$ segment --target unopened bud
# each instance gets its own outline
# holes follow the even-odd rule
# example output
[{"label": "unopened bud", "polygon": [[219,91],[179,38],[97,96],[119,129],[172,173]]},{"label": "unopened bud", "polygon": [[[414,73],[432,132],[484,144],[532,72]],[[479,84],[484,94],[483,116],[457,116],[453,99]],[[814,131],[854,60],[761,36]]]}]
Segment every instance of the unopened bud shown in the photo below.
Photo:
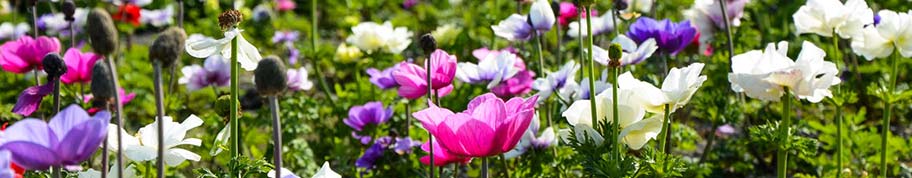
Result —
[{"label": "unopened bud", "polygon": [[267,96],[274,96],[279,94],[284,91],[287,87],[287,83],[286,68],[282,61],[278,57],[274,56],[268,56],[259,62],[257,67],[254,72],[255,76],[255,82],[257,91],[262,95]]},{"label": "unopened bud", "polygon": [[112,54],[117,49],[118,39],[118,34],[110,15],[108,12],[101,8],[95,8],[88,14],[86,28],[92,46],[95,52],[105,56]]},{"label": "unopened bud", "polygon": [[618,10],[623,10],[627,9],[628,5],[626,1],[622,0],[614,0],[613,3],[615,9]]},{"label": "unopened bud", "polygon": [[112,76],[110,72],[109,68],[104,61],[99,60],[94,64],[92,72],[92,78],[90,87],[91,91],[94,96],[94,100],[98,103],[108,103],[112,100],[116,93],[114,85]]},{"label": "unopened bud", "polygon": [[429,54],[435,50],[437,49],[437,43],[435,38],[429,33],[422,35],[419,42],[420,46],[424,51],[425,53]]},{"label": "unopened bud", "polygon": [[56,53],[50,53],[46,55],[45,56],[42,62],[44,70],[48,75],[51,78],[57,78],[67,72],[67,67],[64,61],[60,55]]},{"label": "unopened bud", "polygon": [[620,60],[621,59],[623,54],[623,50],[621,46],[619,44],[615,43],[611,44],[608,51],[608,55],[610,59],[609,65],[613,67],[617,67],[621,65]]},{"label": "unopened bud", "polygon": [[185,32],[181,29],[176,27],[171,27],[166,30],[160,34],[150,47],[149,52],[149,58],[154,61],[160,61],[165,67],[169,66],[175,62],[180,56],[183,53],[186,36]]},{"label": "unopened bud", "polygon": [[62,7],[62,11],[64,15],[64,19],[71,22],[75,20],[74,16],[76,8],[76,6],[73,0],[67,0],[63,2]]},{"label": "unopened bud", "polygon": [[551,6],[551,8],[554,14],[556,15],[560,15],[560,1],[552,1]]},{"label": "unopened bud", "polygon": [[231,28],[235,27],[243,20],[243,16],[240,11],[232,9],[224,12],[218,16],[219,26],[220,26],[222,30],[227,30]]}]

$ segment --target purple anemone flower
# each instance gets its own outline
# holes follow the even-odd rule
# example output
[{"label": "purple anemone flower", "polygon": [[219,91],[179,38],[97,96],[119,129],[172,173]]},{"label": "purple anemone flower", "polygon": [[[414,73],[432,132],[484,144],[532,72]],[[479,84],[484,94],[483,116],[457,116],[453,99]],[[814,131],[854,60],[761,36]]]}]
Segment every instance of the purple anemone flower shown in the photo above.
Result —
[{"label": "purple anemone flower", "polygon": [[393,112],[391,107],[384,108],[381,102],[370,102],[361,106],[356,106],[352,107],[349,111],[349,117],[342,121],[347,125],[357,131],[361,131],[366,125],[371,124],[380,124],[385,122],[389,120],[392,116]]},{"label": "purple anemone flower", "polygon": [[28,170],[43,170],[53,166],[69,166],[78,165],[85,160],[91,157],[98,149],[107,134],[107,128],[111,115],[106,111],[101,111],[93,117],[77,105],[71,105],[58,113],[47,123],[39,119],[30,118],[19,121],[7,129],[4,134],[4,140],[0,145],[0,150],[9,150],[13,162]]},{"label": "purple anemone flower", "polygon": [[43,85],[29,87],[22,92],[19,96],[17,102],[11,111],[14,113],[20,114],[24,116],[29,116],[36,111],[39,107],[43,98],[49,94],[54,91],[54,83],[50,82]]},{"label": "purple anemone flower", "polygon": [[385,90],[397,87],[399,84],[395,80],[393,76],[393,72],[396,71],[398,65],[394,65],[394,66],[384,69],[382,72],[375,68],[371,68],[366,71],[370,76],[370,82],[380,88]]},{"label": "purple anemone flower", "polygon": [[691,24],[689,20],[678,23],[674,23],[667,19],[660,21],[647,17],[640,17],[637,21],[630,25],[630,29],[627,33],[627,35],[638,44],[642,44],[649,39],[655,39],[660,51],[665,54],[675,55],[686,47],[691,44],[696,36],[696,29]]},{"label": "purple anemone flower", "polygon": [[210,86],[222,87],[230,84],[230,64],[225,60],[221,59],[222,57],[218,55],[214,55],[207,58],[204,63],[204,66],[195,65],[183,67],[181,70],[184,75],[179,79],[179,83],[186,84],[187,89],[191,91],[197,90],[206,87]]},{"label": "purple anemone flower", "polygon": [[374,167],[375,163],[378,159],[382,158],[385,147],[379,143],[374,143],[371,147],[367,149],[363,155],[358,159],[357,160],[355,164],[357,167],[370,169]]},{"label": "purple anemone flower", "polygon": [[398,154],[402,155],[404,154],[411,153],[413,148],[421,145],[423,143],[422,142],[414,140],[408,137],[403,137],[405,138],[396,138],[396,142],[393,146],[394,151]]}]

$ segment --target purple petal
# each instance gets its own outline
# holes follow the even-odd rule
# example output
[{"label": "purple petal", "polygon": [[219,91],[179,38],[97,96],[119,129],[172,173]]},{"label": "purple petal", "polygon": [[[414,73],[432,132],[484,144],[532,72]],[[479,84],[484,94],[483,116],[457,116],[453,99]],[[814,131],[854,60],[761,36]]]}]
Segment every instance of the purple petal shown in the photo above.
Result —
[{"label": "purple petal", "polygon": [[52,92],[54,88],[54,83],[50,83],[45,85],[33,86],[28,88],[23,91],[20,95],[18,100],[16,104],[12,110],[13,113],[22,114],[20,115],[28,116],[35,112],[39,107],[41,103],[42,98]]},{"label": "purple petal", "polygon": [[60,166],[60,159],[54,151],[46,147],[33,142],[23,141],[14,141],[5,143],[2,148],[10,151],[12,155],[12,161],[18,165],[28,170],[45,170],[52,166]]}]

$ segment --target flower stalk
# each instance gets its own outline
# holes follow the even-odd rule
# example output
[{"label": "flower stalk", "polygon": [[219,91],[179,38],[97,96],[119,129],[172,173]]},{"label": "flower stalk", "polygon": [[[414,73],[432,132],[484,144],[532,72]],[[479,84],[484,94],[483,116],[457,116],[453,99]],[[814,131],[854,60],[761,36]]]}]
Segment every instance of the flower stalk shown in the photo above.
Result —
[{"label": "flower stalk", "polygon": [[782,108],[783,116],[782,120],[779,124],[778,132],[778,136],[780,140],[779,150],[777,152],[777,172],[778,178],[786,178],[787,176],[788,150],[790,142],[791,134],[790,128],[791,122],[790,114],[791,104],[791,93],[788,87],[784,87],[785,95],[781,98],[785,101],[783,101],[783,110]]},{"label": "flower stalk", "polygon": [[727,48],[729,56],[728,57],[728,62],[731,63],[732,58],[734,54],[733,52],[734,46],[733,39],[733,35],[731,31],[731,26],[727,12],[726,4],[725,0],[718,0],[720,8],[721,13],[723,18],[725,28],[727,40]]},{"label": "flower stalk", "polygon": [[483,178],[488,178],[488,169],[489,165],[488,161],[488,157],[482,157],[482,158],[481,175],[480,177]]},{"label": "flower stalk", "polygon": [[884,113],[882,122],[881,145],[881,161],[880,165],[881,171],[881,177],[887,177],[888,173],[887,160],[887,156],[886,156],[888,149],[887,143],[890,130],[890,123],[892,112],[892,107],[894,95],[894,91],[896,87],[897,80],[898,74],[898,64],[900,59],[900,55],[896,49],[893,55],[894,59],[891,60],[892,66],[890,77],[890,84],[888,89],[887,87],[887,95],[884,102]]},{"label": "flower stalk", "polygon": [[274,164],[276,168],[275,171],[275,177],[281,177],[282,159],[282,140],[281,133],[282,133],[280,120],[279,115],[279,106],[277,96],[269,96],[269,106],[272,117],[273,133],[274,151],[273,149]]},{"label": "flower stalk", "polygon": [[[592,110],[591,114],[592,124],[593,129],[597,130],[598,124],[598,119],[596,111],[597,105],[596,107],[595,86],[594,82],[595,78],[595,67],[592,50],[593,50],[593,35],[588,35],[588,39],[589,43],[587,46],[588,50],[589,68],[588,73],[589,81],[589,96],[590,106]],[[587,28],[587,34],[591,34],[592,29],[591,28],[591,18],[586,18]],[[587,14],[591,13],[591,6],[585,6],[586,15]],[[617,117],[614,118],[617,119]]]},{"label": "flower stalk", "polygon": [[667,156],[668,153],[666,143],[669,139],[669,132],[671,132],[670,125],[671,127],[670,109],[669,104],[665,104],[664,106],[664,110],[663,125],[661,133],[662,137],[659,141],[659,149],[661,149],[661,152]]},{"label": "flower stalk", "polygon": [[156,109],[157,119],[157,141],[158,141],[156,165],[157,170],[156,174],[158,178],[163,178],[165,170],[164,163],[164,137],[164,133],[163,129],[164,125],[163,119],[164,115],[164,107],[163,103],[164,99],[162,79],[162,70],[163,66],[162,61],[157,60],[153,61],[154,69],[154,73],[153,82],[154,88]]},{"label": "flower stalk", "polygon": [[[834,102],[835,106],[835,117],[837,128],[837,145],[836,149],[837,151],[836,155],[837,165],[836,177],[838,178],[842,177],[843,163],[843,125],[842,107],[843,101]],[[835,52],[833,55],[833,60],[836,66],[837,70],[842,70],[841,65],[840,65],[843,61],[843,60],[839,45],[839,39],[836,35],[832,37],[833,48]],[[842,87],[837,85],[836,89],[836,93],[842,93]],[[835,28],[832,34],[837,34]],[[841,96],[840,94],[836,97]]]},{"label": "flower stalk", "polygon": [[[240,138],[238,138],[239,123],[238,118],[238,114],[239,110],[238,105],[238,97],[239,93],[238,82],[239,65],[237,57],[238,43],[238,38],[233,38],[231,41],[231,68],[230,75],[231,73],[230,82],[230,94],[229,117],[231,129],[230,131],[231,145],[232,158],[237,159],[240,155],[239,148],[240,150]],[[235,172],[232,175],[240,177],[240,172],[237,170],[231,170]]]}]

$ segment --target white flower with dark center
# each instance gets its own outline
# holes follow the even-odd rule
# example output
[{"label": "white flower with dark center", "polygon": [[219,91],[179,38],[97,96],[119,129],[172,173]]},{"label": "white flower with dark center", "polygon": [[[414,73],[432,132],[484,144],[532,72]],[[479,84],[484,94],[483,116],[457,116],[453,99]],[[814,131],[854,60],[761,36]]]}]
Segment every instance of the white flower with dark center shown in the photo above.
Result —
[{"label": "white flower with dark center", "polygon": [[206,58],[211,56],[220,54],[223,58],[223,60],[230,60],[232,55],[231,42],[233,39],[237,38],[238,42],[237,60],[242,68],[248,71],[252,71],[256,68],[258,63],[262,58],[257,48],[245,39],[241,34],[242,30],[236,28],[232,28],[224,33],[224,38],[220,39],[215,39],[201,35],[195,34],[190,36],[187,40],[185,49],[187,53],[196,58]]},{"label": "white flower with dark center", "polygon": [[391,23],[387,21],[381,25],[374,22],[364,22],[352,27],[352,35],[346,38],[346,42],[355,46],[369,53],[379,51],[383,51],[394,54],[399,54],[409,46],[413,33],[404,27],[398,27],[394,28]]},{"label": "white flower with dark center", "polygon": [[[187,160],[199,161],[201,156],[190,151],[176,147],[186,145],[197,146],[201,146],[201,140],[196,138],[185,138],[188,131],[203,124],[203,121],[195,115],[191,115],[181,123],[173,122],[170,117],[166,116],[162,119],[164,125],[163,129],[164,143],[164,161],[167,166],[176,166]],[[131,136],[123,129],[119,130],[124,135],[123,142],[124,155],[131,160],[140,162],[143,161],[149,161],[157,159],[158,142],[157,131],[158,121],[151,123],[140,129],[135,135]],[[117,135],[117,126],[109,125],[108,135]],[[108,139],[109,145],[117,145],[116,139]],[[117,147],[108,147],[110,152],[117,152]]]}]

